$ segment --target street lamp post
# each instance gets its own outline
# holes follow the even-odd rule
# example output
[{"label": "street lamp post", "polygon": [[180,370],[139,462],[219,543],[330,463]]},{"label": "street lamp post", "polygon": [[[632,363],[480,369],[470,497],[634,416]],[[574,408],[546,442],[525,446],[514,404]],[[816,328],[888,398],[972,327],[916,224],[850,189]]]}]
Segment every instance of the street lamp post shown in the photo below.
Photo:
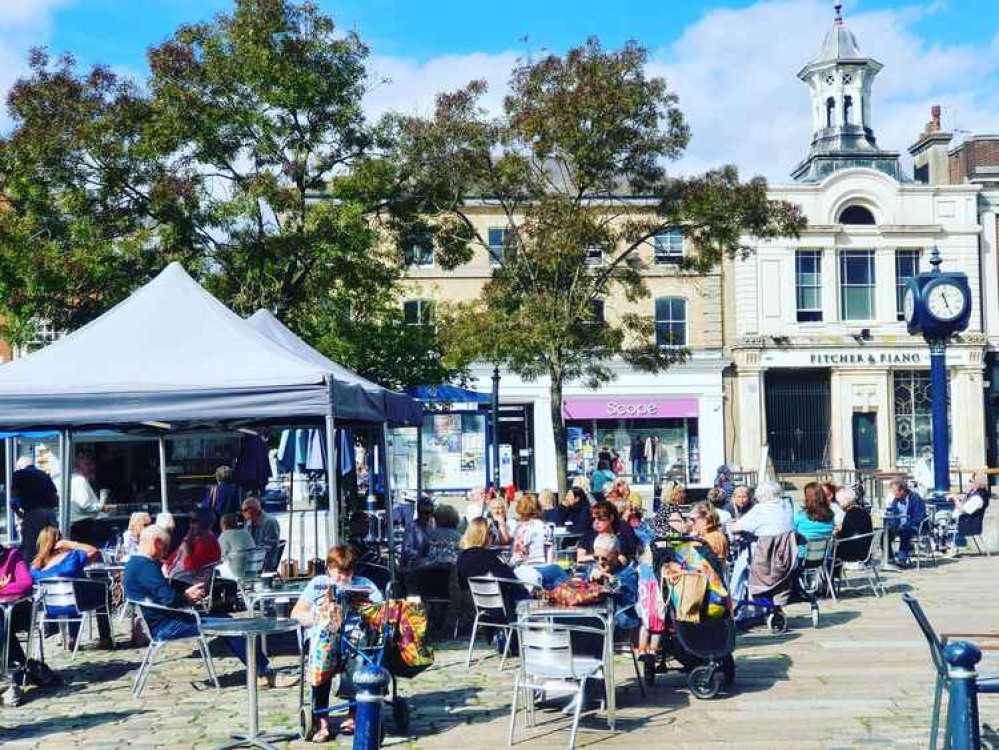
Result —
[{"label": "street lamp post", "polygon": [[498,492],[500,487],[499,444],[499,393],[500,375],[498,366],[494,366],[492,377],[492,394],[491,405],[492,427],[492,478],[493,486]]}]

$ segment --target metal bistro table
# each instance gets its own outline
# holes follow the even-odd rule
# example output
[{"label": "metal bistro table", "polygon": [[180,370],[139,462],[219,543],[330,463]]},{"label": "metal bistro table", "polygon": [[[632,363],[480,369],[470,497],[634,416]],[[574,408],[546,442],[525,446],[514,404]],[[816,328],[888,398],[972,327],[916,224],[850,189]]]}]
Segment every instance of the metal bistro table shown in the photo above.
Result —
[{"label": "metal bistro table", "polygon": [[252,615],[258,607],[263,615],[263,605],[268,602],[279,603],[289,603],[296,601],[308,583],[310,579],[298,579],[291,581],[276,582],[273,588],[256,588],[246,593],[248,612]]},{"label": "metal bistro table", "polygon": [[258,617],[234,619],[224,622],[203,623],[202,629],[206,635],[228,637],[241,636],[246,638],[246,665],[248,700],[248,733],[230,735],[234,742],[219,749],[224,750],[241,747],[257,747],[266,750],[280,750],[271,742],[292,740],[298,736],[298,732],[260,734],[258,730],[258,710],[256,645],[257,637],[282,633],[297,630],[300,626],[297,620],[289,618],[277,618]]},{"label": "metal bistro table", "polygon": [[604,631],[603,646],[603,667],[608,725],[612,731],[615,727],[616,711],[616,685],[614,667],[614,646],[615,606],[612,597],[608,596],[603,603],[599,604],[569,607],[542,600],[529,599],[520,601],[517,606],[518,620],[530,618],[569,619],[597,619],[602,623]]},{"label": "metal bistro table", "polygon": [[[22,603],[30,603],[34,600],[31,594],[18,597],[0,597],[0,609],[5,630],[2,654],[2,662],[0,662],[0,675],[6,675],[8,671],[10,644],[12,637],[16,637],[13,633],[13,613],[15,608]],[[29,639],[28,654],[30,654],[30,639],[34,624],[33,621],[29,626]]]}]

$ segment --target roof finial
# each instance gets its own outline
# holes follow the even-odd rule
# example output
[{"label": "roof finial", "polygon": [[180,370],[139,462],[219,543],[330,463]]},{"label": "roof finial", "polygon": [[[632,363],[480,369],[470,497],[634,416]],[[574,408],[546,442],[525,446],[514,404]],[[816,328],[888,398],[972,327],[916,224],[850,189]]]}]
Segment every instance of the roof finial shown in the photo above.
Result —
[{"label": "roof finial", "polygon": [[842,9],[843,5],[842,2],[837,2],[834,4],[835,16],[835,23],[839,25],[843,25]]},{"label": "roof finial", "polygon": [[942,261],[938,245],[934,245],[929,263],[933,266],[933,273],[940,273],[940,268]]}]

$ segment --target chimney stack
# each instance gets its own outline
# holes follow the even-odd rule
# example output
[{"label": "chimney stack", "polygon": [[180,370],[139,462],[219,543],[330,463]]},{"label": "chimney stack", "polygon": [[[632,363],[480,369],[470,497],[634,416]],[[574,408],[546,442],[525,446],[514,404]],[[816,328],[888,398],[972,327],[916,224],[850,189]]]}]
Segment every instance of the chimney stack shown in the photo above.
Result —
[{"label": "chimney stack", "polygon": [[920,183],[934,185],[950,184],[949,161],[948,150],[952,137],[951,133],[942,132],[942,108],[935,104],[931,109],[931,118],[918,140],[908,149],[913,158],[915,180]]}]

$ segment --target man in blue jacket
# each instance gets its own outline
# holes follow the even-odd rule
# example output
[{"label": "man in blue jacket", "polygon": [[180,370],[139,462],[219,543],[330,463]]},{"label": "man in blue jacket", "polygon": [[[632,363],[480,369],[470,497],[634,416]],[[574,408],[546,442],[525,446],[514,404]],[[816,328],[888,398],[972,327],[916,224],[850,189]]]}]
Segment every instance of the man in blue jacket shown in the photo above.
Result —
[{"label": "man in blue jacket", "polygon": [[[173,608],[186,608],[205,596],[204,584],[196,584],[188,588],[182,593],[176,591],[162,573],[161,564],[169,549],[170,534],[158,526],[152,525],[142,531],[139,542],[139,552],[131,556],[126,564],[124,572],[124,592],[127,599],[140,602],[145,601]],[[153,637],[168,640],[197,636],[199,627],[192,617],[164,612],[158,609],[148,608],[142,613]],[[274,687],[276,683],[276,674],[263,653],[258,642],[257,662],[258,678],[265,681],[268,687]],[[229,648],[246,665],[245,638],[233,636],[224,638]],[[207,625],[222,618],[205,617],[201,622]]]},{"label": "man in blue jacket", "polygon": [[888,537],[888,550],[892,550],[893,541],[897,537],[899,541],[898,551],[894,557],[897,565],[906,565],[910,564],[911,540],[918,535],[920,525],[926,517],[925,503],[918,493],[910,489],[905,480],[897,479],[890,484],[894,495],[885,521]]}]

